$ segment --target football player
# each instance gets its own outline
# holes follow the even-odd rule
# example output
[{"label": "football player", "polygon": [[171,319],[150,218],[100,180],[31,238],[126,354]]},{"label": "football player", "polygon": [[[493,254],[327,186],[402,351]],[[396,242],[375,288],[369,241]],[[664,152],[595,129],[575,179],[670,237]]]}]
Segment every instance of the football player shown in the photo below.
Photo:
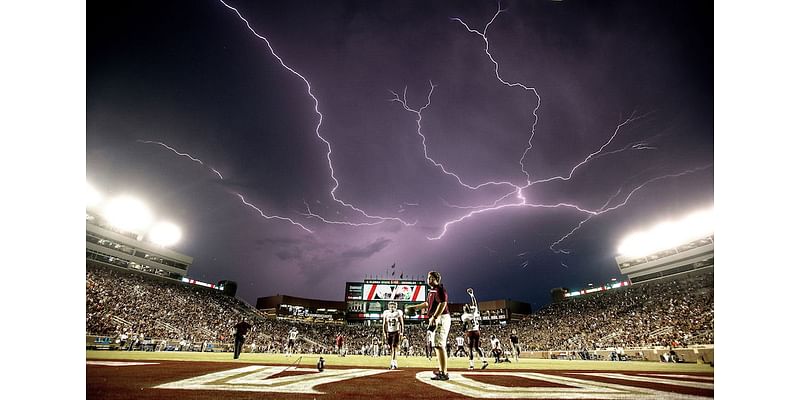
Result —
[{"label": "football player", "polygon": [[290,331],[289,332],[288,342],[286,355],[288,358],[289,354],[294,354],[294,349],[295,343],[297,339],[298,333],[298,331],[296,327],[292,327]]},{"label": "football player", "polygon": [[404,326],[403,321],[403,312],[397,309],[397,303],[393,301],[388,304],[389,309],[383,312],[383,334],[384,342],[388,344],[390,349],[391,357],[390,369],[397,369],[396,354],[400,342],[400,338],[403,334],[403,330]]},{"label": "football player", "polygon": [[462,315],[463,328],[466,332],[467,338],[467,345],[469,349],[469,369],[474,370],[474,352],[477,352],[481,360],[482,364],[481,369],[485,369],[488,365],[483,352],[480,346],[480,333],[479,328],[480,322],[480,314],[475,303],[471,306],[469,305],[465,305]]},{"label": "football player", "polygon": [[492,352],[495,358],[495,363],[497,363],[501,362],[500,357],[502,354],[502,350],[500,340],[496,338],[497,337],[493,334],[492,333],[491,338]]},{"label": "football player", "polygon": [[517,335],[516,329],[512,329],[511,335],[510,335],[509,339],[510,343],[510,347],[516,362],[518,362],[520,353],[519,339]]},{"label": "football player", "polygon": [[456,339],[456,350],[453,355],[456,357],[458,357],[466,355],[465,349],[464,346],[464,337],[462,336],[457,336]]}]

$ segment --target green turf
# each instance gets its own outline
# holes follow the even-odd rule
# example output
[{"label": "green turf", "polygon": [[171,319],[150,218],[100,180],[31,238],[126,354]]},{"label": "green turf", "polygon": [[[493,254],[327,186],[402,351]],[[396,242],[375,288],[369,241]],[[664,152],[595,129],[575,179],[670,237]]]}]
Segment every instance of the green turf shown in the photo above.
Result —
[{"label": "green turf", "polygon": [[[315,366],[320,355],[308,354],[299,354],[289,357],[283,355],[259,353],[243,353],[239,360],[233,360],[233,353],[166,352],[108,351],[86,350],[86,360],[147,360],[231,362],[277,364],[287,365],[295,362],[302,357],[298,365]],[[713,372],[714,368],[706,364],[672,363],[632,361],[615,362],[609,361],[561,360],[530,359],[523,358],[518,362],[495,364],[491,359],[488,369],[553,370],[606,370],[629,371],[678,372]],[[371,367],[388,368],[390,357],[348,356],[323,355],[327,366]],[[407,357],[398,356],[398,368],[438,368],[437,362],[423,357]],[[449,358],[447,367],[454,370],[465,369],[469,366],[468,358]],[[480,367],[480,361],[476,359],[475,365]]]}]

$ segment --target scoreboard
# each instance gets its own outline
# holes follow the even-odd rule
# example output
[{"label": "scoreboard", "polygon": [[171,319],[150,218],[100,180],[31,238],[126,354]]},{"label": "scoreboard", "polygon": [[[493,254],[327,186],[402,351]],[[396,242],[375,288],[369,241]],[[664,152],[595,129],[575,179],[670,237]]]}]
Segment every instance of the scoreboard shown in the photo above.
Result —
[{"label": "scoreboard", "polygon": [[[351,322],[360,322],[380,320],[384,310],[388,309],[388,303],[394,301],[398,304],[398,309],[402,311],[407,304],[416,304],[426,301],[428,287],[424,281],[406,280],[365,280],[361,282],[347,282],[345,291],[346,313],[346,321]],[[405,320],[422,320],[425,316],[419,315],[406,315]]]}]

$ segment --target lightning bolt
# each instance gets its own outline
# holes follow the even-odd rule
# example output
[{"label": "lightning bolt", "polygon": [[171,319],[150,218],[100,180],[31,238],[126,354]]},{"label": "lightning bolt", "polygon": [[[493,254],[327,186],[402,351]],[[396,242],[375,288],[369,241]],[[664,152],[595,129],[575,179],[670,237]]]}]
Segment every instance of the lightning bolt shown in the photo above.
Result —
[{"label": "lightning bolt", "polygon": [[222,174],[217,170],[209,166],[202,161],[186,153],[180,153],[175,149],[161,142],[145,140],[137,140],[137,142],[145,144],[156,144],[166,148],[178,155],[184,157],[191,159],[191,160],[200,164],[214,172],[220,179],[220,180],[224,180]]},{"label": "lightning bolt", "polygon": [[[472,28],[459,18],[450,18],[465,27],[467,31],[480,37],[484,43],[484,52],[493,65],[495,78],[504,85],[513,88],[519,88],[536,96],[536,104],[532,112],[532,121],[528,143],[518,162],[521,171],[526,177],[525,185],[520,186],[508,181],[490,181],[477,184],[468,184],[458,175],[430,156],[425,136],[422,132],[423,112],[430,106],[433,93],[436,87],[431,80],[426,104],[416,109],[409,106],[407,99],[407,88],[403,90],[402,98],[397,92],[389,91],[395,96],[391,101],[400,103],[405,110],[416,115],[417,134],[422,140],[423,152],[426,160],[438,168],[443,173],[456,179],[461,186],[473,190],[477,190],[490,185],[511,187],[511,191],[499,197],[490,204],[475,206],[447,206],[473,210],[468,213],[444,224],[438,236],[428,237],[429,240],[438,240],[445,236],[450,226],[480,214],[489,213],[509,208],[564,208],[573,209],[586,215],[575,228],[550,246],[552,251],[568,254],[567,250],[556,250],[554,247],[573,234],[590,219],[625,206],[634,194],[651,183],[664,179],[681,176],[711,167],[711,165],[651,179],[638,186],[629,192],[623,201],[612,207],[608,207],[613,199],[619,196],[621,189],[597,210],[592,210],[573,204],[564,203],[550,204],[530,204],[522,192],[534,185],[558,180],[569,181],[578,169],[593,160],[627,150],[651,150],[655,148],[643,142],[632,144],[617,150],[603,152],[614,140],[622,128],[640,118],[633,113],[624,121],[619,123],[609,139],[595,151],[590,153],[580,162],[574,165],[568,174],[554,176],[534,181],[525,167],[526,158],[533,149],[533,142],[539,118],[537,113],[541,105],[541,97],[535,87],[531,87],[519,82],[511,82],[503,78],[500,73],[500,65],[490,51],[490,44],[486,32],[504,10],[498,1],[498,9],[481,31]],[[284,62],[272,46],[268,39],[257,32],[236,8],[229,5],[224,0],[219,0],[221,4],[233,11],[246,26],[251,33],[264,42],[272,55],[282,67],[304,82],[308,96],[313,100],[317,121],[315,132],[318,139],[324,143],[327,149],[326,156],[329,172],[333,185],[329,193],[332,199],[341,205],[375,222],[355,223],[343,221],[331,221],[313,212],[306,202],[306,213],[301,214],[308,218],[314,218],[327,224],[355,226],[372,226],[388,221],[395,221],[407,226],[416,225],[395,217],[387,217],[372,215],[361,209],[338,198],[336,193],[340,183],[336,176],[332,160],[332,144],[320,133],[324,118],[319,108],[319,102],[308,79]],[[212,170],[220,179],[224,179],[220,172],[188,154],[182,153],[160,142],[140,141],[164,146],[180,156],[186,157]],[[268,216],[256,207],[246,201],[241,194],[235,193],[243,203],[255,209],[266,219],[276,218],[292,222],[309,232],[310,230],[286,217]],[[510,203],[503,203],[515,195],[517,199]],[[529,264],[526,260],[523,268]]]},{"label": "lightning bolt", "polygon": [[[589,153],[582,161],[574,165],[567,176],[559,175],[548,178],[532,181],[529,173],[525,170],[524,161],[527,155],[532,149],[536,125],[539,118],[536,113],[541,104],[541,97],[536,89],[517,82],[512,83],[502,78],[500,74],[500,65],[491,53],[487,32],[490,26],[504,10],[498,1],[498,9],[491,19],[484,27],[482,32],[472,28],[459,18],[450,18],[465,27],[468,31],[481,37],[485,43],[484,50],[485,54],[494,65],[495,78],[507,87],[517,87],[534,93],[537,99],[536,106],[533,111],[533,121],[527,147],[519,161],[522,172],[526,175],[527,183],[521,187],[507,182],[502,183],[513,186],[516,190],[510,192],[495,200],[492,204],[477,206],[457,206],[447,205],[454,208],[471,209],[469,213],[445,223],[438,236],[427,237],[431,240],[439,240],[446,234],[450,226],[463,221],[476,215],[514,207],[548,208],[569,207],[587,214],[586,218],[568,233],[550,246],[552,251],[568,254],[567,250],[555,250],[555,246],[575,232],[593,217],[612,211],[625,205],[634,193],[651,183],[663,179],[680,176],[697,171],[698,169],[690,170],[677,174],[667,175],[651,179],[631,191],[623,202],[613,207],[608,207],[612,199],[616,197],[619,193],[608,200],[600,209],[592,211],[573,204],[559,203],[554,205],[538,204],[529,204],[522,191],[534,185],[549,182],[556,180],[566,181],[570,180],[578,169],[592,160],[627,150],[651,150],[655,148],[645,143],[636,143],[614,151],[603,152],[614,140],[622,128],[630,123],[647,116],[636,116],[634,112],[626,119],[617,125],[615,129],[606,142],[593,152]],[[411,108],[407,105],[405,90],[402,100],[396,92],[393,101],[401,102],[405,110],[417,114],[418,135],[423,137],[423,144],[426,158],[435,163],[444,172],[457,178],[462,185],[471,189],[476,189],[489,183],[476,186],[467,185],[456,175],[448,171],[440,164],[430,159],[421,129],[422,111],[430,105],[430,99],[435,85],[431,84],[431,89],[428,96],[428,104],[416,110]],[[519,201],[507,204],[500,204],[515,193]],[[699,168],[707,168],[711,165]]]},{"label": "lightning bolt", "polygon": [[492,181],[479,184],[475,186],[465,183],[460,176],[446,169],[444,165],[430,157],[426,142],[426,138],[422,131],[422,113],[431,103],[431,97],[436,86],[430,80],[430,90],[427,97],[427,103],[418,109],[414,109],[408,106],[407,97],[407,88],[404,88],[402,100],[396,92],[389,90],[395,97],[389,101],[400,103],[405,110],[417,115],[416,124],[417,122],[417,133],[422,139],[423,151],[426,159],[440,169],[443,173],[456,179],[461,186],[472,190],[476,190],[489,185],[507,185],[519,188],[511,182],[498,182]]},{"label": "lightning bolt", "polygon": [[[242,201],[242,203],[255,210],[265,219],[269,220],[272,219],[277,219],[289,222],[294,225],[299,227],[309,233],[313,233],[314,232],[301,224],[295,221],[290,218],[276,215],[267,215],[260,209],[246,200],[242,194],[235,192],[232,193]],[[155,144],[163,147],[182,157],[188,158],[195,162],[200,164],[214,172],[219,178],[219,179],[225,181],[221,173],[201,160],[186,153],[182,153],[170,146],[162,142],[143,140],[137,140],[137,142],[145,144]]]},{"label": "lightning bolt", "polygon": [[[522,191],[535,185],[548,182],[555,180],[567,181],[571,179],[577,169],[591,161],[607,155],[614,154],[629,149],[641,150],[645,149],[638,143],[617,150],[601,153],[617,136],[621,128],[630,123],[642,117],[636,117],[632,114],[626,120],[618,124],[616,128],[608,140],[595,151],[586,156],[583,161],[575,165],[567,176],[556,176],[535,181],[530,181],[522,187],[511,184],[517,189],[502,196],[489,205],[473,206],[455,206],[447,204],[449,207],[474,210],[467,214],[454,220],[446,222],[440,235],[432,237],[428,237],[429,240],[437,240],[442,238],[450,225],[460,222],[477,214],[489,211],[494,211],[510,207],[529,207],[538,208],[540,207],[551,208],[560,206],[573,208],[591,215],[596,212],[586,210],[579,206],[571,204],[561,203],[555,205],[529,204]],[[505,204],[500,205],[500,203],[515,193],[519,201],[515,203]]]},{"label": "lightning bolt", "polygon": [[611,211],[613,211],[626,205],[633,195],[638,191],[642,189],[651,183],[665,179],[681,177],[690,174],[705,170],[712,167],[714,164],[708,164],[703,166],[687,170],[677,173],[665,175],[649,179],[632,190],[621,203],[613,207],[605,208],[597,212],[596,215],[601,215]]},{"label": "lightning bolt", "polygon": [[372,226],[380,224],[385,221],[370,222],[356,223],[345,221],[335,221],[329,220],[317,214],[312,212],[308,203],[304,201],[306,207],[307,213],[301,213],[301,215],[311,218],[315,218],[327,224],[336,225],[344,225],[356,227],[367,226]]},{"label": "lightning bolt", "polygon": [[519,82],[510,82],[502,78],[499,72],[500,68],[499,64],[489,50],[490,46],[487,34],[488,29],[501,13],[505,11],[501,8],[501,4],[498,0],[498,8],[496,12],[489,22],[484,27],[482,32],[472,28],[457,16],[450,19],[459,23],[465,27],[467,31],[477,35],[484,41],[484,52],[489,59],[494,65],[495,77],[504,85],[510,87],[517,87],[529,92],[533,92],[537,100],[536,105],[532,112],[533,118],[533,122],[531,126],[531,133],[528,140],[528,145],[518,162],[521,170],[525,175],[527,184],[531,184],[531,176],[525,168],[524,161],[527,155],[533,149],[533,140],[537,123],[539,119],[537,112],[541,104],[541,98],[537,90],[533,87],[529,87]]},{"label": "lightning bolt", "polygon": [[[525,187],[526,188],[536,184],[543,183],[558,179],[565,181],[571,179],[576,170],[590,161],[598,156],[602,151],[606,147],[612,142],[619,132],[621,128],[633,121],[645,117],[643,116],[635,118],[633,112],[624,122],[618,124],[612,135],[610,137],[599,149],[586,156],[584,160],[574,166],[571,170],[568,176],[555,176],[550,178],[538,180],[533,182],[529,182]],[[612,154],[616,152],[609,152],[606,155]],[[641,149],[640,147],[635,149]]]},{"label": "lightning bolt", "polygon": [[[582,220],[569,232],[556,241],[552,243],[549,247],[554,253],[570,254],[570,251],[562,249],[555,250],[555,246],[557,245],[565,240],[577,231],[587,222],[596,215],[589,215],[584,219]],[[615,194],[610,197],[609,198],[600,209],[607,207],[613,199],[617,197],[622,191],[622,187],[620,187]]]},{"label": "lightning bolt", "polygon": [[562,249],[556,250],[554,247],[566,239],[578,230],[587,222],[591,219],[598,216],[617,209],[627,204],[633,194],[651,183],[661,180],[671,178],[675,178],[694,173],[710,168],[714,164],[709,164],[703,166],[683,171],[679,173],[664,175],[649,179],[632,190],[621,203],[613,207],[608,207],[612,200],[618,197],[622,190],[621,188],[612,196],[608,199],[604,205],[598,210],[596,214],[592,214],[588,216],[583,220],[569,232],[558,240],[550,245],[550,249],[555,253],[568,254],[571,252]]},{"label": "lightning bolt", "polygon": [[329,193],[333,200],[345,207],[354,211],[369,219],[376,219],[382,221],[394,221],[399,222],[406,226],[412,226],[416,223],[409,223],[397,217],[386,217],[371,215],[359,208],[338,198],[336,192],[339,186],[339,181],[336,177],[332,161],[332,147],[330,142],[321,135],[320,131],[323,121],[323,115],[319,109],[319,101],[314,94],[310,82],[300,73],[285,63],[283,59],[278,55],[267,38],[258,33],[250,24],[248,20],[241,14],[237,8],[231,6],[222,0],[219,0],[220,3],[234,12],[245,25],[250,32],[265,43],[273,57],[278,60],[282,67],[303,81],[306,87],[306,91],[309,97],[313,98],[315,114],[319,117],[315,129],[315,133],[318,139],[325,143],[327,150],[326,156],[330,173],[330,177],[334,184]]},{"label": "lightning bolt", "polygon": [[235,195],[240,198],[243,204],[247,205],[258,212],[263,218],[268,220],[271,219],[277,219],[290,222],[291,223],[310,233],[314,233],[312,231],[301,224],[289,218],[275,215],[269,216],[271,215],[265,215],[263,211],[254,205],[250,203],[245,200],[244,196],[238,193],[234,192]]},{"label": "lightning bolt", "polygon": [[523,201],[523,202],[508,204],[492,207],[484,208],[469,212],[469,213],[454,220],[449,221],[443,225],[442,230],[439,235],[431,237],[432,236],[426,237],[430,240],[438,240],[445,236],[450,225],[461,222],[476,215],[485,213],[494,212],[508,208],[526,207],[527,208],[570,208],[588,214],[597,214],[597,211],[588,210],[576,205],[567,203],[547,204],[531,204]]}]

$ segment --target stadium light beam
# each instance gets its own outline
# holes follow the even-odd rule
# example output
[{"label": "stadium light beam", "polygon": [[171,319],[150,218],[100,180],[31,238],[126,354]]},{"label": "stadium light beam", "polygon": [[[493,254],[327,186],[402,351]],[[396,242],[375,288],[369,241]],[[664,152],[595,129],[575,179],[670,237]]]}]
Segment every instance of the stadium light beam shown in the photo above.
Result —
[{"label": "stadium light beam", "polygon": [[86,182],[86,208],[89,209],[97,207],[101,203],[103,198],[102,194],[98,191],[88,182]]},{"label": "stadium light beam", "polygon": [[181,239],[182,235],[181,229],[176,225],[170,222],[161,221],[153,226],[148,233],[148,239],[155,244],[165,247],[173,245]]},{"label": "stadium light beam", "polygon": [[714,230],[713,219],[713,209],[698,211],[676,221],[663,221],[646,230],[630,234],[623,239],[617,251],[620,255],[632,257],[640,257],[649,255],[659,251],[670,249],[685,243],[713,234]]},{"label": "stadium light beam", "polygon": [[126,231],[138,233],[149,226],[152,222],[153,216],[149,208],[140,200],[127,195],[121,195],[111,200],[104,208],[101,215],[113,226]]}]

